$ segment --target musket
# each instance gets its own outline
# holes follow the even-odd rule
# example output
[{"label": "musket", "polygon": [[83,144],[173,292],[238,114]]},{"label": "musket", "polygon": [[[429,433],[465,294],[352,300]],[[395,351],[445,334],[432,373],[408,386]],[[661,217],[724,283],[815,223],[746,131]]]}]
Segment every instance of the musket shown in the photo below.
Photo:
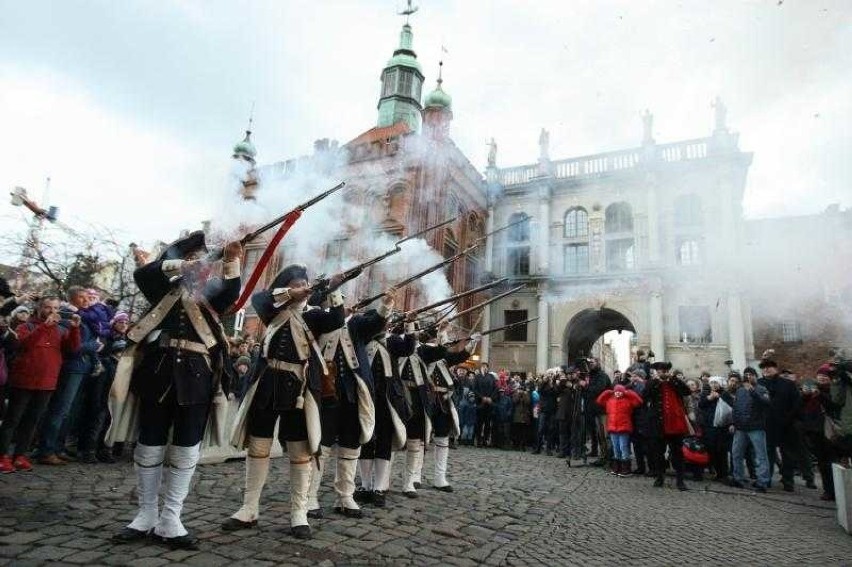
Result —
[{"label": "musket", "polygon": [[478,238],[475,242],[478,243],[484,241],[487,237],[503,231],[515,226],[529,221],[532,217],[527,216],[527,217],[493,230]]},{"label": "musket", "polygon": [[[517,322],[494,328],[478,333],[480,336],[484,336],[492,334],[496,332],[517,326],[527,324],[535,321],[539,319],[539,317],[535,317],[526,320]],[[473,336],[469,336],[462,338],[453,340],[443,344],[452,344],[469,340],[473,339]]]},{"label": "musket", "polygon": [[[342,272],[341,271],[342,280],[335,288],[339,288],[340,286],[361,274],[364,269],[377,263],[401,251],[398,247],[365,261]],[[317,290],[332,291],[328,289],[330,278],[320,276],[310,288],[315,291]]]},{"label": "musket", "polygon": [[525,285],[521,285],[510,290],[493,297],[476,305],[472,306],[467,309],[463,310],[433,324],[434,325],[443,322],[450,322],[461,317],[466,314],[481,308],[500,299],[517,292],[525,287]]},{"label": "musket", "polygon": [[[286,213],[277,217],[255,230],[242,237],[239,241],[242,247],[254,240],[262,234],[270,230],[285,221],[288,216],[296,212],[303,212],[310,207],[346,186],[344,181],[340,183],[328,190],[295,207]],[[223,252],[223,247],[212,249],[207,257],[208,261],[214,261],[222,258]]]},{"label": "musket", "polygon": [[[451,257],[440,262],[397,283],[391,286],[393,289],[399,289],[451,263],[468,254],[479,245],[474,245]],[[353,306],[354,309],[360,309],[386,295],[387,291],[384,291],[364,299],[360,301]]]},{"label": "musket", "polygon": [[[509,224],[494,230],[476,239],[472,245],[453,256],[435,265],[396,283],[393,288],[399,289],[447,265],[472,252],[482,244],[487,237],[527,221],[533,217],[527,217],[518,221]],[[353,306],[354,309],[362,308],[384,296],[387,292],[382,292],[373,296],[363,299]]]},{"label": "musket", "polygon": [[411,311],[411,313],[418,314],[426,312],[437,307],[439,307],[448,303],[452,303],[462,298],[497,286],[507,281],[509,279],[505,277],[498,280],[485,284],[473,289],[458,293],[442,300],[430,304]]},{"label": "musket", "polygon": [[397,247],[404,242],[418,237],[431,231],[454,222],[458,219],[458,217],[454,217],[440,223],[427,228],[418,232],[405,237],[395,243]]}]

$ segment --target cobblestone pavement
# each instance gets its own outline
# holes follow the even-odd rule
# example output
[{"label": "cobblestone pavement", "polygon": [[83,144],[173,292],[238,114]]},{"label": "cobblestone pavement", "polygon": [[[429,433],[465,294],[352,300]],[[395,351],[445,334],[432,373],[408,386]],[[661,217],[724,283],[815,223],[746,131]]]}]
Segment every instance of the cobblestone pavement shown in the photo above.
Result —
[{"label": "cobblestone pavement", "polygon": [[[691,491],[682,494],[670,486],[655,490],[647,478],[618,479],[592,467],[569,467],[559,458],[492,450],[465,448],[451,452],[450,471],[456,490],[451,494],[421,488],[419,499],[407,499],[397,492],[389,496],[389,509],[367,509],[364,520],[352,520],[331,514],[331,475],[327,473],[321,496],[328,518],[313,522],[315,539],[302,543],[286,535],[289,524],[286,459],[276,459],[266,488],[259,529],[227,534],[218,531],[218,525],[239,507],[243,477],[242,462],[199,466],[194,489],[185,505],[184,522],[202,541],[200,552],[172,551],[154,544],[112,545],[108,538],[135,515],[132,464],[41,466],[34,471],[0,477],[0,563],[18,566],[50,564],[121,565],[148,567],[177,563],[196,565],[473,565],[678,565],[682,564],[827,565],[852,564],[852,538],[837,526],[833,507],[819,501],[817,492],[798,485],[794,495],[774,489],[764,496],[711,483],[690,483]],[[394,465],[394,487],[400,487],[400,459]],[[430,451],[424,470],[429,481],[432,463]]]}]

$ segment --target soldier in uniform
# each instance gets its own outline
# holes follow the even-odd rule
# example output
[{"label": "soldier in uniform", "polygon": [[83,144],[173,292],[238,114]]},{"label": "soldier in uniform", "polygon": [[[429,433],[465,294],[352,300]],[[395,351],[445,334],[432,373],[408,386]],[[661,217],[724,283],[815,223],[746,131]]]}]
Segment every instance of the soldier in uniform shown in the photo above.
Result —
[{"label": "soldier in uniform", "polygon": [[361,503],[371,503],[377,507],[384,507],[386,503],[386,494],[389,489],[392,451],[404,449],[406,442],[406,429],[405,424],[411,416],[411,406],[407,399],[405,390],[399,374],[399,359],[407,357],[414,353],[416,345],[413,321],[408,321],[389,332],[378,335],[367,345],[367,353],[371,363],[371,368],[375,386],[375,402],[376,420],[374,438],[362,447],[359,463],[361,486],[355,494],[355,500]]},{"label": "soldier in uniform", "polygon": [[318,403],[324,367],[324,362],[314,337],[337,329],[345,323],[342,301],[334,300],[333,307],[327,310],[306,305],[312,291],[308,284],[307,268],[303,265],[293,264],[284,268],[274,279],[270,288],[252,295],[252,305],[267,328],[253,381],[239,409],[230,442],[239,448],[247,447],[245,489],[242,507],[221,525],[224,531],[233,531],[252,527],[257,524],[260,496],[268,474],[271,449],[276,422],[279,427],[278,439],[286,447],[290,464],[291,534],[300,539],[310,539],[311,532],[307,516],[312,457],[319,450],[320,428]]},{"label": "soldier in uniform", "polygon": [[[240,269],[241,245],[236,242],[228,243],[224,250],[222,277],[206,278],[207,264],[194,258],[206,251],[203,232],[192,233],[168,246],[157,260],[134,271],[134,280],[152,307],[128,333],[128,338],[135,343],[126,353],[119,364],[110,402],[113,418],[110,441],[132,441],[138,424],[138,441],[134,454],[139,510],[133,521],[113,538],[120,542],[137,541],[149,535],[173,547],[195,549],[197,541],[182,525],[180,515],[200,454],[200,445],[209,417],[217,415],[210,404],[225,402],[222,387],[228,380],[222,375],[230,365],[226,362],[227,343],[218,318],[236,301],[240,288]],[[162,511],[158,512],[158,496],[161,480],[165,485]],[[162,470],[168,444],[170,466],[165,475]]]},{"label": "soldier in uniform", "polygon": [[[415,352],[399,361],[400,375],[411,399],[412,415],[406,423],[406,462],[403,473],[403,494],[411,499],[417,497],[417,490],[421,484],[425,445],[430,438],[432,429],[429,372],[428,366],[443,358],[445,351],[443,347],[419,343]],[[424,337],[431,331],[422,331],[418,334]]]},{"label": "soldier in uniform", "polygon": [[318,493],[324,471],[333,447],[337,444],[334,487],[337,496],[333,511],[355,519],[364,515],[354,498],[356,469],[362,445],[372,438],[376,419],[373,399],[374,385],[370,361],[366,348],[372,337],[383,331],[394,302],[394,295],[390,293],[384,296],[378,309],[373,309],[350,315],[343,326],[320,337],[318,343],[323,354],[328,371],[323,381],[321,418],[322,422],[322,445],[319,458],[313,464],[308,506],[308,517],[321,518],[323,514],[318,501]]},{"label": "soldier in uniform", "polygon": [[[449,367],[466,362],[475,348],[476,343],[481,336],[477,332],[463,350],[454,353],[441,344],[432,348],[440,349],[441,358],[428,365],[428,375],[431,382],[434,402],[432,406],[432,422],[434,430],[434,465],[433,488],[446,492],[453,492],[452,487],[446,479],[448,465],[449,447],[449,436],[460,437],[460,431],[458,414],[452,398],[454,383]],[[421,345],[421,349],[427,347],[432,345]]]}]

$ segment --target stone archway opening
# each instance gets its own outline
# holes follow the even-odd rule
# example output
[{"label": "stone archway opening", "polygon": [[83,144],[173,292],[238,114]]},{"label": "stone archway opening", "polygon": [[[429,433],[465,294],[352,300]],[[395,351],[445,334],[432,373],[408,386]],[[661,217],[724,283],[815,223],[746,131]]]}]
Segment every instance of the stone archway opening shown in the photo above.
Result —
[{"label": "stone archway opening", "polygon": [[[613,332],[617,343],[623,343],[623,339],[628,339],[636,334],[636,329],[630,320],[623,314],[615,310],[607,308],[594,309],[590,308],[577,313],[569,322],[564,332],[563,349],[566,364],[580,357],[596,355],[593,351],[595,345],[604,335]],[[624,349],[623,344],[617,348]],[[623,353],[619,358],[623,358]]]}]

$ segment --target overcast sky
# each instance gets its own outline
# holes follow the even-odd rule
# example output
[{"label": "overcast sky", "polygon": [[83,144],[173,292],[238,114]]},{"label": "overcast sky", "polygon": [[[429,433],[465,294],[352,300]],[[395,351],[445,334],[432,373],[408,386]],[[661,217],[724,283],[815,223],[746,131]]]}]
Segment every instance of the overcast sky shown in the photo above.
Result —
[{"label": "overcast sky", "polygon": [[[117,226],[133,241],[171,240],[182,227],[194,227],[206,212],[205,195],[225,190],[231,148],[241,137],[253,102],[255,106],[254,140],[262,163],[310,153],[314,139],[328,136],[344,143],[375,124],[380,72],[398,42],[403,0],[212,0],[38,1],[0,0],[0,189],[21,185],[40,198],[46,175],[53,179],[48,203],[58,205],[67,224],[91,222]],[[490,136],[499,143],[498,166],[534,162],[540,127],[550,129],[553,160],[638,145],[641,138],[640,114],[646,107],[655,114],[654,133],[658,143],[707,136],[713,128],[711,102],[717,94],[726,101],[730,128],[740,132],[740,148],[755,153],[744,200],[749,218],[820,211],[832,202],[852,202],[852,72],[852,3],[847,0],[715,0],[711,1],[559,0],[422,0],[412,20],[415,47],[426,77],[425,93],[433,87],[442,45],[446,47],[444,80],[454,104],[453,138],[478,168],[483,169]],[[0,210],[2,222],[24,218],[4,197]]]}]

